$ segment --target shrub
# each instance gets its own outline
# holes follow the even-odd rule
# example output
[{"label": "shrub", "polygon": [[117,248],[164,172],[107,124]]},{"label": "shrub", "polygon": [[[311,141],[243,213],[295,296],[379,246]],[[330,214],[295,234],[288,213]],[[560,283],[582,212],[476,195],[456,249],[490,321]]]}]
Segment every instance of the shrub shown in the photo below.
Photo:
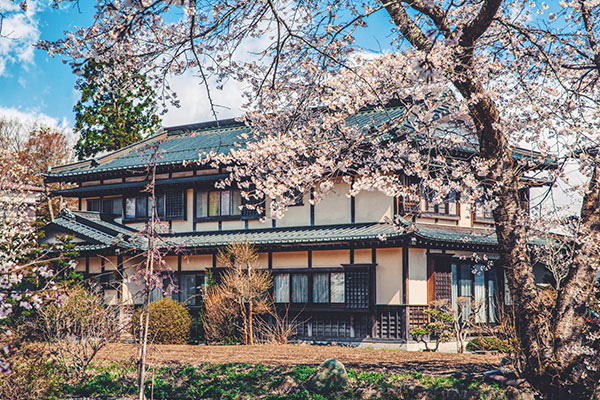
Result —
[{"label": "shrub", "polygon": [[50,359],[49,355],[41,345],[27,343],[7,359],[10,363],[10,373],[0,373],[0,399],[11,400],[26,400],[52,397],[57,394],[66,378],[62,373],[63,368],[57,368],[54,362]]},{"label": "shrub", "polygon": [[513,351],[510,345],[498,338],[494,337],[479,337],[471,340],[467,343],[466,349],[470,351],[496,351],[506,353]]},{"label": "shrub", "polygon": [[53,303],[41,309],[38,313],[35,323],[37,328],[45,342],[50,343],[53,353],[60,365],[68,374],[81,379],[87,367],[100,349],[110,342],[119,339],[122,327],[120,321],[118,308],[106,305],[102,292],[92,288],[87,288],[80,284],[70,286],[64,286],[60,303]]},{"label": "shrub", "polygon": [[[183,304],[168,298],[164,298],[161,300],[150,304],[150,316],[148,330],[148,337],[151,342],[162,344],[187,344],[190,338],[191,324],[191,318],[188,310]],[[134,336],[139,338],[139,324],[141,309],[134,314],[133,324]]]}]

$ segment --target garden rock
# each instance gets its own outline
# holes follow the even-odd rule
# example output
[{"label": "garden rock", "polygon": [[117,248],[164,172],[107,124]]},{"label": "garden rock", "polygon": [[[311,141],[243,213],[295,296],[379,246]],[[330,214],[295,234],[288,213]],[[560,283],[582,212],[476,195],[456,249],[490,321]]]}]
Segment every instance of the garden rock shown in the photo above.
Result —
[{"label": "garden rock", "polygon": [[310,390],[317,392],[329,392],[341,389],[349,384],[349,381],[346,370],[343,364],[334,358],[332,358],[323,362],[317,369],[308,379],[305,386]]},{"label": "garden rock", "polygon": [[520,390],[514,387],[508,387],[506,391],[506,395],[508,399],[513,400],[534,400],[535,398],[534,394],[532,392]]},{"label": "garden rock", "polygon": [[379,391],[372,388],[364,388],[366,389],[361,389],[359,392],[361,399],[367,400],[368,399],[376,399],[381,398],[381,394]]},{"label": "garden rock", "polygon": [[275,390],[276,394],[284,394],[289,393],[294,391],[298,389],[298,384],[288,375],[286,375],[284,380],[283,381]]}]

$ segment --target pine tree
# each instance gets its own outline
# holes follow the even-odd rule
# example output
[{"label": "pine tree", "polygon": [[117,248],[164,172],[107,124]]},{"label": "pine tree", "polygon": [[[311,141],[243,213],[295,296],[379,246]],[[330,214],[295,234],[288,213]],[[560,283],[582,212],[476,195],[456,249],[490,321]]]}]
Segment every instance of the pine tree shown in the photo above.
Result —
[{"label": "pine tree", "polygon": [[77,85],[81,93],[81,98],[74,108],[76,115],[75,131],[80,134],[75,150],[78,158],[82,159],[95,156],[98,152],[116,150],[136,142],[160,128],[161,120],[155,112],[156,108],[155,93],[148,83],[145,75],[137,71],[121,76],[115,76],[111,82],[102,82],[99,78],[99,72],[104,68],[110,68],[112,63],[106,64],[89,61],[84,67],[82,77]]}]

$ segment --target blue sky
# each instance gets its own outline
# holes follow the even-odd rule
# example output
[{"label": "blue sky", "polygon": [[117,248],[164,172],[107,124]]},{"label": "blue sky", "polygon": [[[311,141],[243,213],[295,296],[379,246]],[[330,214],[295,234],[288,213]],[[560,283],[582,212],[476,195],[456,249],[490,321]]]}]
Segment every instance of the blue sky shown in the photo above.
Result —
[{"label": "blue sky", "polygon": [[0,7],[8,16],[3,28],[4,37],[0,38],[0,57],[4,62],[4,67],[0,66],[0,113],[13,116],[31,115],[49,123],[53,120],[60,125],[72,126],[74,118],[72,110],[77,95],[74,89],[75,77],[59,57],[50,58],[45,52],[31,48],[31,44],[37,40],[52,40],[60,38],[65,30],[91,23],[93,15],[92,1],[81,1],[81,12],[72,7],[56,10],[44,5],[45,1],[29,2],[30,6],[26,14],[10,9],[14,4],[7,0],[0,0]]},{"label": "blue sky", "polygon": [[[17,9],[19,1],[0,0],[0,11],[7,15],[2,32],[6,37],[0,37],[0,114],[25,118],[31,117],[67,128],[72,127],[74,123],[73,107],[78,99],[79,94],[74,88],[76,78],[68,65],[63,63],[60,57],[50,57],[43,51],[32,48],[31,44],[39,40],[55,40],[63,37],[63,31],[70,30],[76,26],[87,26],[93,22],[94,2],[90,0],[80,1],[80,10],[71,6],[58,10],[48,7],[49,0],[29,0],[29,7],[26,15]],[[203,88],[191,72],[172,81],[172,87],[178,92],[183,106],[179,109],[172,109],[163,117],[164,125],[175,125],[211,119]],[[380,12],[370,18],[370,28],[359,37],[359,44],[369,51],[378,51],[389,46],[389,26],[386,12]],[[242,101],[241,96],[243,85],[230,82],[223,91],[213,93],[218,102],[230,108],[222,110],[219,116],[225,118],[238,115]]]}]

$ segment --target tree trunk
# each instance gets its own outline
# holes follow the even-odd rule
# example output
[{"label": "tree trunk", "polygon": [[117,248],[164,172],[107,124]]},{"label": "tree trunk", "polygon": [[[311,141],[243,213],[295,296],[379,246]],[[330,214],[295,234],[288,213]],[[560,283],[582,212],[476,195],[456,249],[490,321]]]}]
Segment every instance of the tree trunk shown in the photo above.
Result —
[{"label": "tree trunk", "polygon": [[253,335],[253,305],[252,301],[248,301],[248,316],[249,344],[252,345],[254,344]]},{"label": "tree trunk", "polygon": [[[507,140],[507,135],[501,129],[499,111],[481,83],[474,80],[477,75],[473,69],[474,46],[477,40],[492,22],[502,0],[488,0],[483,2],[479,13],[463,30],[455,55],[455,67],[448,77],[468,103],[469,111],[474,123],[482,157],[492,162],[492,167],[487,176],[479,177],[493,182],[493,195],[498,205],[493,212],[501,262],[505,269],[514,304],[517,332],[524,359],[522,374],[536,388],[549,399],[580,398],[589,398],[592,394],[590,387],[597,386],[598,378],[587,375],[588,383],[582,382],[583,362],[575,350],[582,344],[587,304],[592,288],[596,268],[600,261],[596,247],[600,237],[600,187],[598,165],[594,169],[594,174],[585,197],[581,215],[582,225],[590,231],[587,240],[579,246],[573,265],[558,296],[556,305],[551,316],[539,296],[528,249],[527,212],[520,207],[519,188],[520,175],[512,155],[512,149]],[[446,25],[445,14],[437,12],[436,5],[426,5],[420,2],[382,1],[396,26],[414,48],[424,51],[431,49],[432,44],[406,11],[404,3],[430,18],[445,36],[450,31]]]}]

